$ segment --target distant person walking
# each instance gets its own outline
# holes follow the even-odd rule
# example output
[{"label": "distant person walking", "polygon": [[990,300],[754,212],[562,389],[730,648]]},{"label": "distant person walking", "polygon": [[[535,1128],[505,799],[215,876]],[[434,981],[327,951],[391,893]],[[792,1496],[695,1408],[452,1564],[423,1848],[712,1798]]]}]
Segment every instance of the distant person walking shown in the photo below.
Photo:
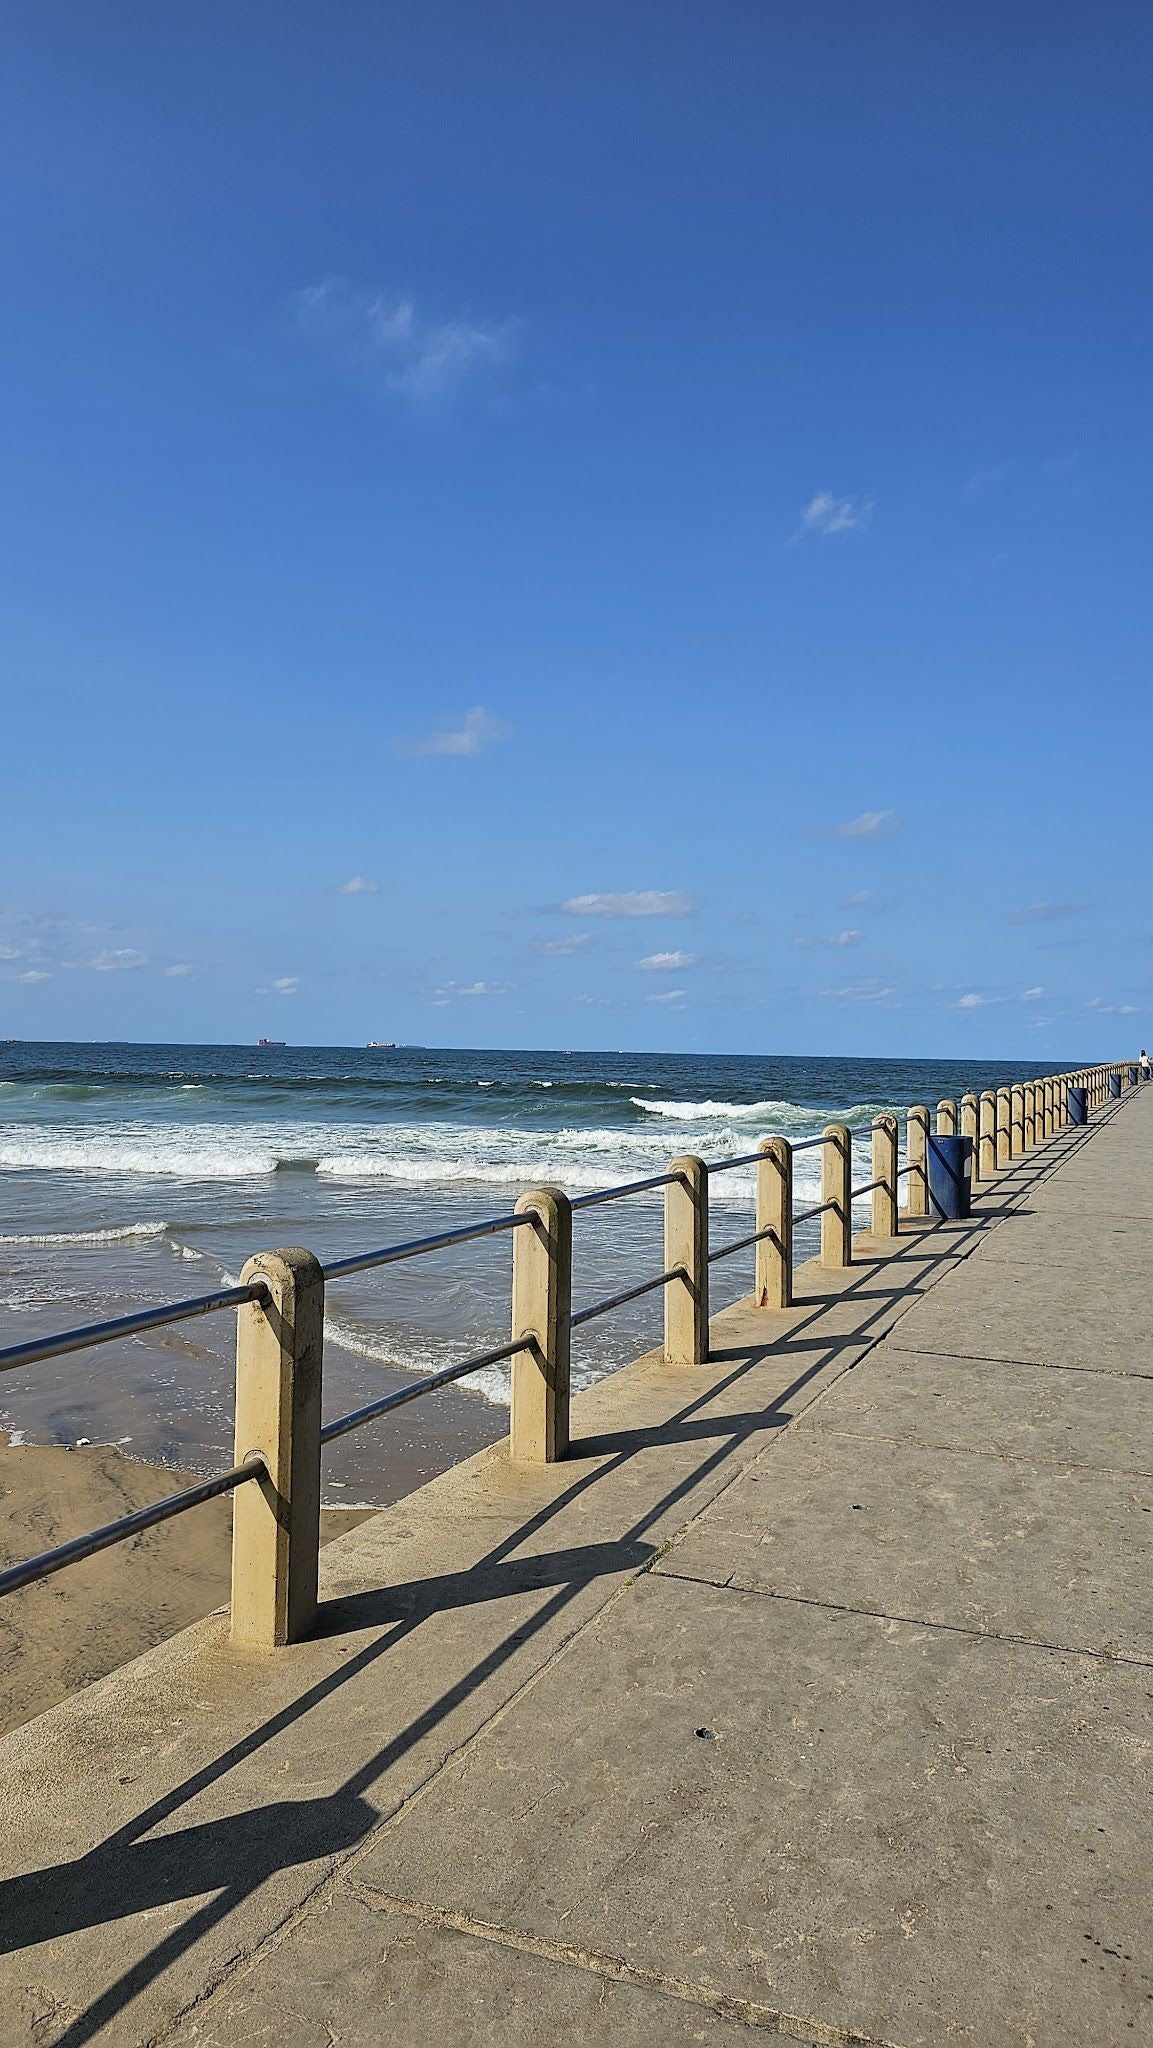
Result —
[{"label": "distant person walking", "polygon": [[1142,1081],[1148,1081],[1153,1073],[1153,1064],[1147,1051],[1142,1049],[1139,1056],[1140,1072]]}]

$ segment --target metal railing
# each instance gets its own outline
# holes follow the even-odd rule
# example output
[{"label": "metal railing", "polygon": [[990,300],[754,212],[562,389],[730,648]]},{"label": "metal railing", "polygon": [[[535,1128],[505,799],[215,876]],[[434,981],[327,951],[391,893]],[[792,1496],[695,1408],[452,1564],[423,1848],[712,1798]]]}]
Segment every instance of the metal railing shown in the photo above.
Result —
[{"label": "metal railing", "polygon": [[[820,1263],[839,1268],[851,1264],[853,1205],[870,1196],[873,1237],[894,1237],[900,1228],[899,1186],[909,1181],[905,1218],[928,1222],[933,1206],[929,1157],[935,1136],[970,1138],[974,1184],[991,1179],[1069,1126],[1071,1090],[1084,1090],[1087,1116],[1139,1079],[1137,1068],[1126,1062],[1055,1075],[938,1103],[935,1135],[924,1104],[906,1111],[906,1160],[899,1166],[897,1119],[884,1114],[864,1128],[835,1123],[805,1140],[765,1137],[754,1151],[707,1163],[689,1154],[672,1161],[665,1172],[570,1198],[555,1188],[540,1188],[522,1196],[513,1212],[322,1264],[306,1251],[264,1253],[249,1261],[237,1286],[0,1349],[0,1371],[12,1370],[229,1308],[236,1308],[236,1463],[229,1469],[0,1572],[1,1597],[222,1495],[234,1493],[232,1626],[235,1639],[269,1647],[304,1635],[315,1619],[321,1452],[330,1443],[423,1396],[496,1364],[512,1365],[510,1446],[512,1458],[542,1464],[564,1456],[569,1440],[569,1344],[572,1331],[658,1290],[664,1293],[664,1357],[670,1365],[704,1366],[708,1358],[709,1269],[741,1251],[755,1250],[753,1302],[768,1309],[792,1303],[795,1232],[800,1225],[820,1219]],[[512,1332],[509,1342],[435,1371],[322,1424],[324,1290],[331,1282],[503,1233],[513,1239]],[[665,1264],[662,1272],[577,1311],[572,1308],[572,1217],[576,1212],[656,1190],[664,1192]],[[709,1249],[709,1184],[713,1175],[755,1168],[755,1228],[727,1243]],[[821,1150],[821,1202],[794,1212],[793,1181],[797,1154]],[[872,1178],[852,1185],[853,1139],[871,1139]]]}]

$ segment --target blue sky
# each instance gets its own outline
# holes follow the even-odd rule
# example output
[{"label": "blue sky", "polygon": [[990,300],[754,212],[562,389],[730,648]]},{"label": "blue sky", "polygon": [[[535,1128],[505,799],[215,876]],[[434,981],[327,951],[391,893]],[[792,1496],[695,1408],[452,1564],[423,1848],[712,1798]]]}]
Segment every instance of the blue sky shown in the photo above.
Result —
[{"label": "blue sky", "polygon": [[0,139],[3,460],[0,603],[5,749],[0,886],[0,1035],[545,1046],[1090,1058],[1153,1039],[1153,861],[1150,844],[1150,75],[1153,17],[1141,6],[649,4],[171,4],[45,4],[8,15]]}]

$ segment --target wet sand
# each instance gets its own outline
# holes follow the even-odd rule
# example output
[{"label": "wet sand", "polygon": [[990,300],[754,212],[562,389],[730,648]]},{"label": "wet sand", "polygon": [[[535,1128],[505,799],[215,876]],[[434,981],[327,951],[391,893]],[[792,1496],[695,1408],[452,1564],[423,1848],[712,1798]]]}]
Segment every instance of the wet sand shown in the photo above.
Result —
[{"label": "wet sand", "polygon": [[[103,1675],[228,1601],[232,1503],[220,1498],[0,1600],[0,1734],[32,1718],[69,1693]],[[163,1497],[192,1481],[192,1475],[135,1461],[112,1446],[51,1447],[14,1445],[0,1432],[0,1566],[14,1563]],[[322,1543],[365,1520],[365,1511],[336,1509],[322,1513]]]}]

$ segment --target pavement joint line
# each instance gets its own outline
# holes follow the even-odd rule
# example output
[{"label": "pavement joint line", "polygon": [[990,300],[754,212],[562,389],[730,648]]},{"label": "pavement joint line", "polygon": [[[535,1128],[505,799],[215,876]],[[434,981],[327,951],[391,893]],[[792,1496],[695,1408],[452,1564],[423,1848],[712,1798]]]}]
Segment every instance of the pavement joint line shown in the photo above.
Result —
[{"label": "pavement joint line", "polygon": [[1001,1643],[1011,1647],[1038,1650],[1050,1654],[1091,1658],[1102,1663],[1142,1670],[1153,1668],[1153,1657],[1112,1651],[1092,1646],[1052,1643],[1034,1637],[988,1629],[974,1629],[955,1622],[936,1621],[922,1616],[895,1613],[811,1596],[787,1594],[771,1588],[753,1586],[741,1583],[732,1575],[722,1580],[662,1565],[661,1575],[710,1588],[819,1610],[959,1635],[975,1641]]},{"label": "pavement joint line", "polygon": [[421,1923],[506,1947],[543,1960],[571,1967],[698,2006],[761,2031],[801,2044],[801,2048],[900,2048],[900,2044],[872,2034],[826,2022],[812,2016],[794,2014],[710,1988],[702,1984],[625,1962],[621,1957],[573,1944],[561,1943],[423,1901],[408,1899],[359,1883],[349,1888],[357,1899],[372,1911],[394,1911]]},{"label": "pavement joint line", "polygon": [[1136,1371],[1118,1367],[1070,1365],[1053,1360],[1034,1358],[1019,1358],[1001,1354],[949,1351],[922,1343],[912,1346],[902,1345],[894,1338],[892,1342],[893,1349],[911,1356],[920,1354],[933,1357],[953,1358],[965,1362],[1031,1368],[1064,1373],[1081,1373],[1108,1378],[1147,1380],[1153,1377],[1153,1373]]},{"label": "pavement joint line", "polygon": [[929,1437],[902,1437],[875,1431],[846,1429],[818,1423],[806,1425],[802,1418],[797,1417],[800,1432],[823,1436],[836,1436],[847,1440],[890,1444],[897,1448],[913,1450],[930,1449],[956,1455],[989,1458],[1003,1463],[1033,1465],[1065,1471],[1096,1472],[1124,1477],[1153,1477],[1153,1467],[1119,1466],[1066,1458],[1035,1456],[1001,1450],[985,1445],[959,1444]]}]

